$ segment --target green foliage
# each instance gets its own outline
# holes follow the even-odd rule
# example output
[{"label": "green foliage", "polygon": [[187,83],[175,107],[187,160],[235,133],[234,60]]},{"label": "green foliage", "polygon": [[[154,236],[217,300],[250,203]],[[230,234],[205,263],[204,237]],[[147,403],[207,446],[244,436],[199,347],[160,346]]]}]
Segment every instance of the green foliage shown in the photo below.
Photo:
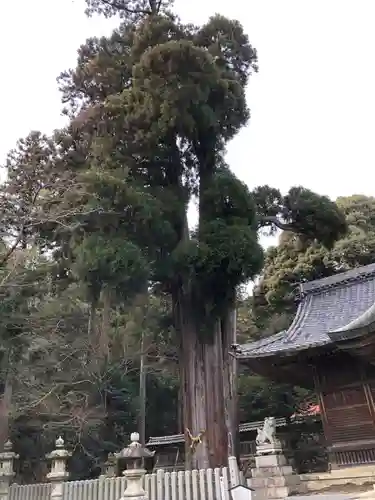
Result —
[{"label": "green foliage", "polygon": [[35,234],[42,222],[46,220],[49,215],[44,209],[49,192],[56,192],[58,185],[58,179],[53,167],[56,159],[57,150],[54,141],[39,132],[31,132],[27,137],[18,141],[15,149],[11,150],[7,157],[5,166],[8,176],[0,192],[0,237],[2,241],[11,242],[0,255],[0,265],[3,265],[17,248],[26,249],[30,236]]},{"label": "green foliage", "polygon": [[310,395],[308,391],[285,384],[280,384],[258,376],[257,375],[244,373],[239,379],[240,421],[245,422],[251,420],[262,420],[269,415],[273,415],[289,417],[293,415],[301,404],[305,402]]},{"label": "green foliage", "polygon": [[237,331],[237,342],[241,344],[253,341],[257,339],[259,334],[257,326],[256,327],[255,317],[253,313],[253,296],[246,296],[244,293],[244,296],[238,296],[237,301],[236,315]]},{"label": "green foliage", "polygon": [[62,93],[62,99],[65,113],[72,117],[76,117],[78,112],[92,105],[97,104],[110,95],[118,93],[129,87],[131,79],[131,58],[130,49],[132,45],[134,36],[134,28],[132,23],[124,23],[107,38],[91,38],[78,49],[77,69],[62,72],[58,78],[59,88]]},{"label": "green foliage", "polygon": [[317,239],[324,245],[329,248],[333,245],[335,241],[346,233],[347,227],[344,215],[334,203],[325,196],[319,196],[307,189],[300,187],[290,189],[284,200],[285,204],[283,212],[283,217],[286,222],[292,224],[295,232],[301,235],[308,241]]},{"label": "green foliage", "polygon": [[77,255],[74,263],[73,272],[76,267],[80,277],[83,282],[87,282],[90,286],[96,286],[100,290],[104,285],[109,284],[121,295],[126,298],[139,292],[143,289],[149,273],[148,264],[139,247],[129,241],[114,237],[109,240],[100,234],[95,233],[82,240],[81,244],[74,248],[73,254]]},{"label": "green foliage", "polygon": [[[186,280],[200,317],[214,315],[234,297],[235,288],[257,274],[262,264],[262,253],[257,240],[257,220],[260,225],[262,217],[277,216],[306,239],[317,238],[328,246],[345,228],[340,213],[332,202],[303,188],[294,188],[283,198],[277,190],[262,188],[251,194],[222,164],[223,145],[247,122],[249,112],[245,100],[245,87],[251,72],[257,70],[257,55],[239,23],[216,15],[200,28],[183,25],[173,17],[165,15],[150,4],[128,3],[113,4],[99,1],[90,4],[91,8],[106,15],[121,11],[124,16],[129,10],[142,14],[136,26],[130,27],[130,18],[107,40],[90,40],[86,49],[82,48],[76,72],[66,73],[62,80],[66,100],[90,103],[103,102],[101,117],[106,123],[106,129],[100,129],[95,135],[100,154],[96,161],[103,172],[99,180],[119,168],[119,179],[126,178],[125,187],[130,181],[144,186],[139,199],[153,197],[165,223],[169,224],[170,232],[168,236],[162,231],[155,210],[150,212],[153,227],[149,229],[152,243],[146,253],[154,258],[152,276],[169,291],[180,277]],[[191,240],[186,237],[186,212],[188,199],[196,193],[199,197],[199,225]],[[109,188],[102,189],[97,182],[92,185],[93,195],[108,212],[124,210],[124,204],[119,206]],[[117,85],[104,75],[116,75],[119,67],[127,77],[117,76]],[[137,220],[135,233],[139,234],[145,216],[143,212]],[[123,199],[133,207],[137,201],[127,195]],[[123,41],[122,49],[115,51],[116,41]],[[146,245],[143,233],[137,245]],[[91,130],[89,120],[82,123]],[[275,227],[275,220],[265,222]],[[121,165],[126,165],[126,173]]]},{"label": "green foliage", "polygon": [[173,254],[176,268],[179,273],[185,273],[188,277],[189,282],[196,283],[195,300],[194,306],[197,313],[201,312],[204,317],[210,307],[209,314],[218,314],[234,297],[233,293],[237,286],[251,278],[261,267],[263,254],[254,229],[256,222],[256,214],[253,200],[246,186],[232,175],[228,169],[222,169],[215,174],[213,181],[205,194],[205,203],[207,207],[206,219],[202,222],[198,231],[193,235],[193,239],[183,243],[177,247]]},{"label": "green foliage", "polygon": [[345,238],[338,240],[330,254],[330,258],[338,269],[349,269],[357,266],[369,264],[375,262],[375,198],[361,195],[354,195],[350,197],[341,197],[337,199],[337,204],[345,214],[349,230]]},{"label": "green foliage", "polygon": [[289,231],[298,234],[300,241],[306,243],[317,240],[325,246],[331,248],[335,241],[346,233],[347,227],[344,214],[337,205],[325,196],[321,196],[303,187],[292,187],[285,197],[278,190],[267,186],[262,186],[255,189],[253,193],[258,208],[259,226],[269,228],[271,233],[279,229]]},{"label": "green foliage", "polygon": [[251,73],[258,71],[257,62],[257,50],[249,43],[249,39],[240,22],[235,20],[231,20],[221,15],[217,14],[209,19],[207,23],[203,26],[195,33],[194,38],[195,43],[199,46],[205,47],[215,60],[221,71],[227,78],[235,78],[243,86],[245,86]]},{"label": "green foliage", "polygon": [[173,0],[86,0],[87,5],[87,9],[86,11],[88,15],[95,13],[103,14],[104,16],[109,17],[116,15],[136,20],[146,15],[157,14],[173,4]]},{"label": "green foliage", "polygon": [[[12,436],[17,452],[22,453],[17,479],[26,482],[43,482],[46,473],[44,458],[46,452],[51,450],[57,434],[63,434],[74,454],[70,466],[73,478],[96,477],[109,452],[116,451],[127,443],[129,435],[137,426],[139,406],[139,339],[141,331],[145,332],[150,341],[147,380],[146,435],[158,435],[168,432],[177,432],[176,414],[177,408],[177,380],[172,366],[167,369],[165,365],[170,352],[174,355],[173,338],[169,337],[167,315],[169,310],[158,297],[152,297],[145,316],[136,303],[117,311],[116,320],[112,323],[110,356],[105,364],[100,363],[100,372],[96,368],[97,352],[92,349],[87,339],[88,304],[82,300],[82,289],[73,286],[57,295],[49,295],[47,290],[48,272],[34,284],[35,288],[28,291],[34,298],[34,302],[30,302],[30,295],[15,296],[24,309],[14,307],[3,308],[0,325],[4,353],[10,346],[12,354],[10,372],[5,363],[1,363],[2,384],[11,375],[13,390],[12,404],[9,408]],[[8,290],[23,289],[25,282],[20,273]],[[4,342],[11,323],[13,337]],[[2,296],[5,297],[5,289],[1,288]],[[21,342],[15,342],[14,334]]]},{"label": "green foliage", "polygon": [[154,115],[157,119],[153,124],[150,132],[162,136],[172,132],[191,141],[195,139],[199,133],[196,129],[198,124],[204,130],[212,128],[214,132],[220,125],[215,109],[221,109],[224,102],[228,100],[228,107],[234,104],[236,97],[236,88],[230,89],[228,83],[220,78],[220,74],[212,58],[205,49],[196,46],[189,40],[167,42],[151,48],[144,53],[133,71],[134,96],[136,104],[143,98],[145,107],[152,109]]},{"label": "green foliage", "polygon": [[[236,286],[254,276],[259,270],[262,260],[262,253],[257,241],[255,209],[251,194],[223,165],[223,146],[249,118],[245,98],[245,86],[249,75],[256,66],[256,54],[238,22],[216,16],[200,29],[182,25],[171,17],[157,16],[143,17],[134,33],[131,51],[133,59],[131,84],[120,92],[116,92],[104,102],[104,116],[111,129],[98,137],[107,172],[114,160],[112,152],[117,151],[117,160],[127,164],[129,179],[147,186],[143,196],[151,195],[159,201],[163,218],[175,232],[162,239],[158,238],[161,232],[155,223],[157,214],[152,214],[154,225],[151,229],[154,247],[147,252],[155,255],[153,277],[162,281],[165,289],[174,288],[174,282],[182,277],[189,283],[188,287],[197,304],[197,316],[217,315],[219,310],[233,297]],[[186,213],[189,197],[199,194],[201,208],[199,226],[192,239],[186,238]],[[101,193],[105,200],[113,207],[113,198]],[[81,62],[78,75],[82,75]]]},{"label": "green foliage", "polygon": [[207,219],[211,220],[220,219],[226,221],[227,225],[234,225],[238,223],[249,226],[253,231],[256,226],[256,216],[257,212],[254,200],[245,184],[238,179],[226,168],[222,168],[217,172],[212,180],[210,187],[205,191],[205,201],[207,205]]}]

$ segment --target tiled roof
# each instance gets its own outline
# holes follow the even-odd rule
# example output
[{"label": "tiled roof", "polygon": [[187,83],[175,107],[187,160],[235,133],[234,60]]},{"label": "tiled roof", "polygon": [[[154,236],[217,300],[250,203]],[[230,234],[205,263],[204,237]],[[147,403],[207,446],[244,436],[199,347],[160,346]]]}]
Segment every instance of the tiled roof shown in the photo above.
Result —
[{"label": "tiled roof", "polygon": [[174,434],[176,435],[160,436],[150,437],[148,443],[147,441],[146,446],[162,445],[169,444],[175,444],[182,443],[185,441],[184,434]]},{"label": "tiled roof", "polygon": [[[185,440],[184,434],[177,434],[175,435],[150,437],[148,442],[147,442],[146,446],[154,446],[170,444],[174,444],[183,443]],[[256,421],[252,422],[243,423],[239,425],[239,432],[246,432],[260,428],[263,426],[263,421]],[[281,416],[280,418],[276,418],[276,426],[279,427],[285,426],[287,424],[287,420]]]},{"label": "tiled roof", "polygon": [[330,277],[301,284],[300,289],[301,300],[295,318],[289,329],[272,336],[253,343],[241,345],[236,352],[236,358],[253,358],[265,356],[280,355],[289,355],[301,350],[331,344],[339,334],[344,337],[343,333],[355,328],[364,327],[375,322],[375,263]]},{"label": "tiled roof", "polygon": [[[251,422],[243,423],[239,425],[239,432],[246,432],[250,431],[255,430],[262,427],[263,425],[263,421],[254,421],[256,422]],[[276,419],[276,426],[278,427],[282,427],[287,425],[287,421],[286,418],[280,417]]]}]

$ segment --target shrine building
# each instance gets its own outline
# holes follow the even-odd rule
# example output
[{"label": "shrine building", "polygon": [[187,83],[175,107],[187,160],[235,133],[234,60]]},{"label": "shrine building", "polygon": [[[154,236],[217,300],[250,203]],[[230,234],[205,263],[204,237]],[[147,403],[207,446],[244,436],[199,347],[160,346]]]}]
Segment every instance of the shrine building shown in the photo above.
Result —
[{"label": "shrine building", "polygon": [[255,342],[238,346],[235,354],[238,360],[251,368],[254,372],[277,381],[285,382],[307,388],[314,388],[318,396],[326,444],[332,468],[371,463],[375,463],[375,263],[326,278],[299,284],[299,303],[296,315],[289,329]]}]

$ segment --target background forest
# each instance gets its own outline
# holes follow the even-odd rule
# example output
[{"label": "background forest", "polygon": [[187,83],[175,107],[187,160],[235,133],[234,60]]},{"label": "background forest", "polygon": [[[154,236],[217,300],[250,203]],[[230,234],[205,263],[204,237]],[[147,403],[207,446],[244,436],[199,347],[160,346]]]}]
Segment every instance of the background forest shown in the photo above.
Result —
[{"label": "background forest", "polygon": [[[375,261],[375,199],[357,195],[333,202],[302,187],[293,188],[285,195],[267,185],[250,191],[225,165],[225,145],[250,118],[244,94],[248,79],[257,68],[257,55],[239,23],[216,15],[200,27],[183,25],[172,13],[168,2],[88,0],[88,11],[121,17],[119,27],[109,38],[91,39],[79,48],[77,67],[60,74],[59,83],[68,124],[50,137],[35,131],[19,141],[4,165],[8,175],[0,191],[0,302],[1,376],[0,435],[2,442],[10,435],[21,458],[19,475],[24,482],[41,481],[46,473],[43,458],[60,432],[74,451],[70,469],[76,479],[97,476],[108,453],[120,449],[137,426],[145,436],[181,433],[188,423],[192,430],[211,418],[209,411],[226,414],[224,404],[210,410],[208,402],[198,415],[190,389],[195,380],[207,377],[213,365],[223,367],[220,384],[211,388],[237,406],[241,422],[261,419],[268,415],[289,416],[313,396],[300,389],[271,383],[239,367],[238,403],[228,380],[228,346],[234,341],[241,343],[277,332],[289,325],[296,309],[294,293],[297,282],[322,277]],[[235,421],[223,417],[222,428],[207,439],[221,444],[209,459],[218,464],[226,445],[218,439]],[[264,253],[258,241],[260,232],[271,234],[279,233],[278,244]],[[198,206],[198,227],[188,227],[187,210],[192,200]],[[255,282],[254,293],[249,296],[244,285]],[[205,362],[200,364],[197,353],[203,351]],[[223,348],[218,360],[217,345]]]}]

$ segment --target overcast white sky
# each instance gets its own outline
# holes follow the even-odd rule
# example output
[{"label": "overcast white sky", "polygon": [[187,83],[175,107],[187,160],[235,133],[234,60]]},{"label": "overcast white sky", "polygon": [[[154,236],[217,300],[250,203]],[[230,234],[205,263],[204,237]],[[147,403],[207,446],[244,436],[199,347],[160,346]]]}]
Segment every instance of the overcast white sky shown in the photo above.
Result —
[{"label": "overcast white sky", "polygon": [[[250,186],[268,183],[285,191],[292,185],[302,185],[332,197],[357,193],[374,195],[375,125],[375,67],[374,63],[375,33],[374,26],[375,0],[176,0],[177,9],[185,21],[204,22],[210,14],[218,12],[240,20],[248,33],[252,44],[258,49],[260,72],[253,77],[248,90],[248,98],[252,111],[251,123],[229,146],[228,159],[232,169]],[[19,137],[25,135],[32,129],[39,129],[47,133],[62,125],[60,98],[55,77],[63,70],[75,65],[77,47],[89,36],[109,33],[115,23],[101,18],[87,19],[84,15],[84,0],[18,0],[14,2],[2,0],[0,5],[1,107],[0,163]]]}]

